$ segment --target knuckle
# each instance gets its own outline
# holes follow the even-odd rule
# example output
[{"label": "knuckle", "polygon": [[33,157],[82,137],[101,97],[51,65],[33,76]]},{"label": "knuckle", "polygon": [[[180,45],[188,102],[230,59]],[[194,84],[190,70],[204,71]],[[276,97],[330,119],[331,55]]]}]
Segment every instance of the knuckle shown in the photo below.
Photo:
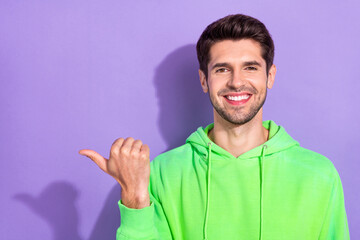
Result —
[{"label": "knuckle", "polygon": [[117,156],[119,155],[119,151],[113,148],[110,150],[111,157],[112,156],[118,157]]},{"label": "knuckle", "polygon": [[119,149],[116,144],[113,144],[110,149],[111,152],[114,152]]},{"label": "knuckle", "polygon": [[139,154],[141,155],[139,156],[141,160],[147,160],[148,156],[148,154],[143,152]]},{"label": "knuckle", "polygon": [[126,138],[126,142],[127,141],[133,142],[134,140],[134,138],[133,137],[130,137]]},{"label": "knuckle", "polygon": [[141,140],[139,140],[139,139],[134,142],[137,144],[142,145],[143,144]]},{"label": "knuckle", "polygon": [[134,158],[138,158],[139,156],[138,152],[136,151],[131,151],[130,154],[131,157]]},{"label": "knuckle", "polygon": [[120,142],[124,141],[124,138],[117,138],[113,143],[112,145],[114,145]]},{"label": "knuckle", "polygon": [[129,153],[129,148],[128,147],[124,147],[124,146],[120,148],[120,154],[124,155],[128,155]]}]

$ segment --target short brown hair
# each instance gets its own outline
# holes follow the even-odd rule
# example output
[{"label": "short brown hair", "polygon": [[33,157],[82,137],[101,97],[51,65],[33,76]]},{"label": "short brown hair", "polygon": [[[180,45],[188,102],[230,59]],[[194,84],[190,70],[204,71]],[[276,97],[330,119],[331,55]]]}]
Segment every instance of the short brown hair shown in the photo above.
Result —
[{"label": "short brown hair", "polygon": [[234,15],[229,15],[214,22],[207,26],[207,27],[201,35],[197,43],[196,47],[200,70],[202,70],[207,78],[208,75],[207,70],[207,66],[210,60],[210,49],[213,44],[222,40],[232,40],[251,39],[257,41],[261,45],[262,51],[262,57],[266,63],[266,71],[268,75],[270,67],[273,65],[274,53],[274,44],[270,34],[269,33],[264,24],[257,19],[243,14],[238,14]]}]

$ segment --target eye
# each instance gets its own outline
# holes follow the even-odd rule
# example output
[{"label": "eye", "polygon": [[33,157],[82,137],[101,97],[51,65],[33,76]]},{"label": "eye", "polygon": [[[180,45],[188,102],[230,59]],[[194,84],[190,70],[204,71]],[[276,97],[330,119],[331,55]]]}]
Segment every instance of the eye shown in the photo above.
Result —
[{"label": "eye", "polygon": [[253,66],[250,66],[245,68],[247,70],[256,71],[257,69],[257,68]]},{"label": "eye", "polygon": [[214,72],[219,73],[223,73],[229,71],[227,68],[219,68]]}]

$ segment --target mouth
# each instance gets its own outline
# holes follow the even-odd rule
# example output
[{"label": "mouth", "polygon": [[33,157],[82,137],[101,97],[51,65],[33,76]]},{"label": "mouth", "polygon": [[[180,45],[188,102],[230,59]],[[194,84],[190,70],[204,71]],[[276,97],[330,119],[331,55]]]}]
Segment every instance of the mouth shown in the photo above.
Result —
[{"label": "mouth", "polygon": [[252,94],[245,92],[247,93],[242,92],[244,93],[231,93],[223,96],[226,101],[232,105],[243,105],[247,102],[248,102],[252,95]]}]

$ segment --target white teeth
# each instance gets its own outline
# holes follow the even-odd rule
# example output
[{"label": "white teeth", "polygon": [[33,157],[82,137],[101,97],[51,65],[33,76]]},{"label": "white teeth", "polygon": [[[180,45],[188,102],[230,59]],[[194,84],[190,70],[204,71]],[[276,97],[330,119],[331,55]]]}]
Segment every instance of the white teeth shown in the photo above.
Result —
[{"label": "white teeth", "polygon": [[242,95],[240,96],[226,96],[229,100],[236,101],[240,101],[244,99],[247,99],[251,96],[249,95]]}]

